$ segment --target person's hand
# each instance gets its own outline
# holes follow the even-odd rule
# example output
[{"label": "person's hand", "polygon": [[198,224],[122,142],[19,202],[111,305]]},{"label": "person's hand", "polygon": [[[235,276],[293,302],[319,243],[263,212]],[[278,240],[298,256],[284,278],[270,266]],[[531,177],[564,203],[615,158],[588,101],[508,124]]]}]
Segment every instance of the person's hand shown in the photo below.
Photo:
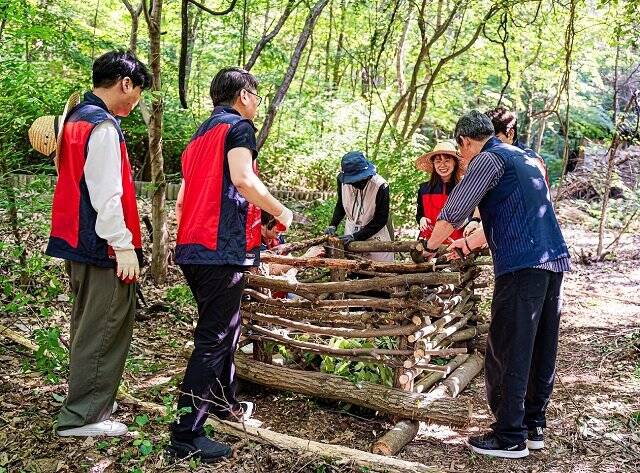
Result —
[{"label": "person's hand", "polygon": [[466,241],[466,236],[465,238],[461,238],[454,241],[447,248],[448,253],[447,258],[450,260],[460,259],[460,255],[466,256],[470,253],[470,249]]},{"label": "person's hand", "polygon": [[429,249],[428,246],[428,240],[421,240],[422,245],[424,249],[422,253],[422,257],[425,261],[429,261],[430,260],[434,257],[436,256],[438,249]]},{"label": "person's hand", "polygon": [[354,241],[354,237],[352,234],[348,234],[346,235],[345,235],[340,238],[342,241],[345,248],[353,241]]},{"label": "person's hand", "polygon": [[426,230],[431,224],[431,220],[426,217],[421,217],[419,225],[419,229],[422,231]]},{"label": "person's hand", "polygon": [[325,228],[324,233],[325,235],[334,236],[336,233],[336,227],[332,225],[329,226]]},{"label": "person's hand", "polygon": [[304,257],[308,258],[312,258],[324,256],[325,255],[325,251],[324,247],[320,246],[314,246],[310,248],[305,252]]},{"label": "person's hand", "polygon": [[466,224],[463,230],[463,236],[466,237],[470,235],[480,228],[481,228],[481,223],[476,220],[472,220]]},{"label": "person's hand", "polygon": [[139,262],[135,250],[131,249],[125,250],[115,250],[116,261],[117,265],[116,272],[117,277],[126,283],[134,282],[140,273]]},{"label": "person's hand", "polygon": [[293,212],[289,209],[283,205],[283,211],[278,215],[274,217],[280,224],[276,230],[284,232],[288,230],[292,223],[293,219]]}]

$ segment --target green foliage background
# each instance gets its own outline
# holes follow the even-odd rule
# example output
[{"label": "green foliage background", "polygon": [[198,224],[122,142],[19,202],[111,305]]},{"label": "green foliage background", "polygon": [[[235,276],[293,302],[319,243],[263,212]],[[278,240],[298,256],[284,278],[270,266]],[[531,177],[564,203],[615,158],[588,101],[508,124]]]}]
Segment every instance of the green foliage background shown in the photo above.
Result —
[{"label": "green foliage background", "polygon": [[[404,21],[409,18],[405,75],[408,80],[421,43],[414,5],[407,1],[332,0],[322,14],[260,156],[261,174],[272,187],[286,186],[326,190],[333,188],[340,157],[349,150],[365,149],[391,184],[395,215],[410,218],[418,184],[426,178],[413,168],[413,160],[440,139],[450,136],[458,115],[472,108],[487,109],[496,106],[506,79],[502,47],[496,42],[500,14],[491,19],[473,47],[442,67],[429,97],[428,112],[416,133],[406,142],[396,143],[397,130],[388,127],[376,147],[375,138],[385,115],[397,100],[396,56]],[[12,170],[53,173],[52,164],[29,148],[26,131],[38,115],[60,113],[67,96],[76,89],[89,90],[92,59],[112,48],[128,48],[131,19],[121,0],[88,1],[70,0],[0,0],[0,18],[3,22],[0,46],[0,153]],[[243,8],[240,4],[226,16],[200,15],[201,23],[196,35],[190,79],[188,111],[178,107],[177,72],[180,38],[180,0],[165,0],[163,18],[163,93],[165,108],[163,140],[166,171],[170,179],[178,180],[180,153],[200,122],[210,113],[209,82],[220,66],[242,64],[242,55],[247,58],[265,30],[273,25],[286,6],[285,0],[247,0],[247,38],[242,38]],[[521,112],[521,131],[532,116],[531,143],[540,126],[539,113],[552,107],[564,67],[564,35],[569,15],[567,5],[552,0],[503,2],[461,0],[458,5],[464,18],[459,31],[447,31],[451,39],[434,45],[432,53],[434,63],[459,36],[468,37],[479,19],[493,3],[509,13],[509,35],[506,47],[511,77],[502,102]],[[570,89],[571,108],[569,134],[572,143],[581,138],[603,140],[611,136],[612,82],[617,39],[623,43],[619,60],[621,72],[632,66],[638,54],[638,1],[588,3],[576,1],[576,33]],[[300,2],[275,39],[265,48],[252,71],[261,81],[259,93],[265,97],[262,115],[283,76],[311,3]],[[146,178],[147,135],[139,110],[122,121],[138,178]],[[541,152],[555,169],[563,147],[558,115],[548,116]],[[367,93],[362,70],[379,54],[374,93]],[[144,17],[139,18],[138,56],[148,62],[148,35]],[[451,2],[427,2],[424,19],[431,28],[438,8]],[[560,99],[558,110],[563,113],[565,97]],[[338,35],[343,34],[342,47],[338,48]],[[190,6],[190,15],[196,15],[196,7]],[[389,24],[387,42],[381,45]],[[395,5],[398,13],[391,19]]]}]

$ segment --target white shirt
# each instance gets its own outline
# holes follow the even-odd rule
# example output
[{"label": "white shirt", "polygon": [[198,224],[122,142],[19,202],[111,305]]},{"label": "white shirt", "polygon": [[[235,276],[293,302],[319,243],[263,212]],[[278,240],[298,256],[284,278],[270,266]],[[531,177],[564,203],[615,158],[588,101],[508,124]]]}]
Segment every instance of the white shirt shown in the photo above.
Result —
[{"label": "white shirt", "polygon": [[92,206],[97,213],[95,228],[97,235],[106,240],[111,247],[118,250],[129,249],[134,249],[131,232],[126,228],[121,200],[123,194],[122,181],[122,159],[118,131],[112,122],[104,121],[94,128],[89,138],[87,156],[84,168],[84,175]]}]

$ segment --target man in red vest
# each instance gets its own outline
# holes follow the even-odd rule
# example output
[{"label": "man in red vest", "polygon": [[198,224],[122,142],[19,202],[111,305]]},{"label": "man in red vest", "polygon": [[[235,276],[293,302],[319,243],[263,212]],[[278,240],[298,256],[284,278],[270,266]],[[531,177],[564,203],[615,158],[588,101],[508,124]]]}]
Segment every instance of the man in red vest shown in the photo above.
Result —
[{"label": "man in red vest", "polygon": [[247,419],[253,411],[252,403],[238,401],[235,396],[235,375],[234,358],[241,327],[240,304],[245,282],[244,272],[259,264],[261,240],[261,209],[275,216],[279,231],[286,231],[292,222],[293,213],[271,195],[258,176],[257,159],[258,153],[253,122],[261,99],[257,94],[257,80],[245,70],[233,67],[222,69],[211,82],[210,94],[214,105],[213,114],[200,126],[182,155],[183,179],[176,206],[178,225],[176,261],[180,266],[197,303],[199,316],[194,336],[194,347],[182,384],[178,407],[179,412],[190,411],[179,418],[171,427],[171,444],[167,451],[177,457],[196,456],[206,463],[230,455],[231,447],[207,438],[203,427],[210,412],[221,418],[233,420]]},{"label": "man in red vest", "polygon": [[61,436],[117,436],[127,433],[127,425],[109,420],[132,337],[135,306],[135,282],[142,261],[141,236],[135,189],[123,134],[117,117],[127,116],[139,102],[142,91],[151,85],[151,77],[146,67],[131,53],[113,51],[100,56],[93,64],[93,91],[85,94],[83,101],[70,110],[63,124],[57,151],[58,178],[53,199],[51,232],[46,254],[66,260],[74,299],[71,321],[70,371],[68,381],[68,394],[58,418],[57,433]]}]

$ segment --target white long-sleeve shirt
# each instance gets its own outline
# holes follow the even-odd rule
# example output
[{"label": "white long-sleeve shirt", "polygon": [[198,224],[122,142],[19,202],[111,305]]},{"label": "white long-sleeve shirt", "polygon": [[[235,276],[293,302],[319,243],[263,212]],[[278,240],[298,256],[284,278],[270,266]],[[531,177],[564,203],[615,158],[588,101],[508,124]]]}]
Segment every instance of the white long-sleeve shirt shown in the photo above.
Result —
[{"label": "white long-sleeve shirt", "polygon": [[88,144],[87,158],[85,162],[84,171],[85,180],[88,190],[91,203],[97,214],[95,230],[98,236],[106,240],[113,249],[134,249],[131,232],[126,228],[121,200],[123,194],[122,181],[122,162],[118,131],[111,121],[105,121],[96,126],[90,136]]}]

